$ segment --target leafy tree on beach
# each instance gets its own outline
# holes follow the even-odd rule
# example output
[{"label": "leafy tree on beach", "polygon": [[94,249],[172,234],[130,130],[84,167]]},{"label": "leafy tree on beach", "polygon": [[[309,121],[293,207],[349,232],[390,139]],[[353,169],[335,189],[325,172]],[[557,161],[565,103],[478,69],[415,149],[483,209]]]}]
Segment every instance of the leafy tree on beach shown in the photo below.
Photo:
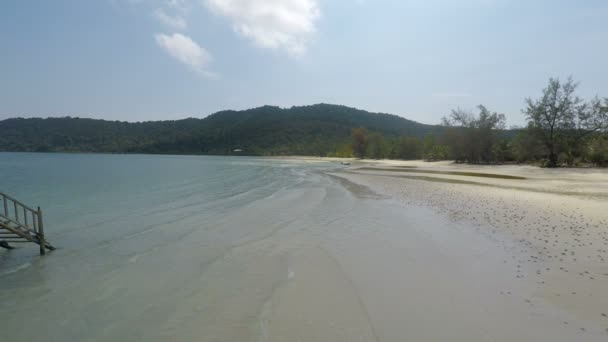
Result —
[{"label": "leafy tree on beach", "polygon": [[533,134],[528,129],[521,129],[514,137],[511,142],[511,150],[514,160],[520,163],[528,162],[540,159],[544,155],[546,154],[546,149],[544,145],[540,140],[537,135]]},{"label": "leafy tree on beach", "polygon": [[422,147],[422,143],[418,138],[412,137],[401,137],[396,140],[393,148],[394,150],[392,156],[394,158],[400,159],[407,160],[417,159],[421,157]]},{"label": "leafy tree on beach", "polygon": [[352,129],[352,147],[353,155],[357,158],[363,158],[367,149],[368,143],[368,132],[365,128],[356,128]]},{"label": "leafy tree on beach", "polygon": [[444,160],[448,159],[449,155],[450,147],[439,143],[433,134],[428,134],[424,137],[423,144],[423,158],[427,161],[435,161]]},{"label": "leafy tree on beach", "polygon": [[588,160],[597,166],[608,166],[608,134],[599,134],[592,137],[587,144],[585,153]]},{"label": "leafy tree on beach", "polygon": [[385,138],[380,134],[375,132],[368,135],[368,142],[365,154],[366,157],[373,159],[379,159],[388,158],[389,153],[389,149],[388,144]]},{"label": "leafy tree on beach", "polygon": [[596,98],[588,102],[584,101],[574,93],[578,85],[570,78],[562,84],[559,79],[551,78],[541,97],[535,100],[529,98],[525,100],[528,107],[523,111],[527,118],[530,131],[540,139],[547,149],[548,159],[546,166],[551,167],[557,167],[559,153],[571,154],[576,153],[585,137],[594,132],[606,130],[608,126],[608,113],[606,104],[607,100],[602,101]]},{"label": "leafy tree on beach", "polygon": [[484,105],[478,105],[478,114],[474,114],[460,109],[452,110],[451,114],[447,117],[442,118],[442,124],[451,128],[446,134],[447,144],[452,147],[452,154],[457,161],[473,163],[477,163],[481,162],[486,163],[496,160],[495,152],[498,141],[497,131],[505,128],[506,115],[489,111]]},{"label": "leafy tree on beach", "polygon": [[424,136],[423,141],[423,148],[422,146],[423,152],[423,158],[427,159],[427,157],[431,152],[436,143],[435,135],[429,133]]},{"label": "leafy tree on beach", "polygon": [[353,150],[352,145],[347,143],[348,144],[342,144],[338,146],[337,147],[335,153],[332,155],[335,157],[345,158],[349,158],[353,157]]}]

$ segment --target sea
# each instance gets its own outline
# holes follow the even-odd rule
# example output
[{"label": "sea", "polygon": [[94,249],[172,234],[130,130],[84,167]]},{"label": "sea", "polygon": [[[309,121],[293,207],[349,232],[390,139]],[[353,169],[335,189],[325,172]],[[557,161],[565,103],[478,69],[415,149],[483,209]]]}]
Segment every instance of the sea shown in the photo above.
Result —
[{"label": "sea", "polygon": [[[326,223],[334,221],[353,208],[348,203],[356,198],[339,182],[322,172],[342,168],[338,162],[242,157],[102,154],[19,153],[0,153],[0,190],[33,207],[43,208],[46,239],[58,249],[40,257],[37,246],[29,243],[11,251],[0,249],[0,341],[48,341],[259,340],[263,334],[259,313],[280,283],[292,276],[286,256],[290,247],[280,244],[281,240],[303,242],[318,237]],[[282,239],[295,234],[306,238]]]}]

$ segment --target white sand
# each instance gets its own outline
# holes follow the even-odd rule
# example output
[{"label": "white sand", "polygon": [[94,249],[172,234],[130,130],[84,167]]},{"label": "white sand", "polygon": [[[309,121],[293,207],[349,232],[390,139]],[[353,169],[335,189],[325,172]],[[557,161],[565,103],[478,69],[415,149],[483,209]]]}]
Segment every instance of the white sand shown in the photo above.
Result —
[{"label": "white sand", "polygon": [[[572,317],[559,323],[578,333],[576,340],[608,340],[608,240],[608,171],[596,169],[570,169],[550,170],[527,166],[487,166],[481,167],[451,164],[446,162],[435,163],[383,161],[360,164],[335,175],[368,187],[377,193],[386,195],[400,202],[405,206],[425,206],[449,216],[453,221],[476,227],[476,234],[494,242],[507,255],[498,267],[506,266],[509,277],[527,289],[517,294],[526,296],[525,301],[536,308],[536,315],[561,319],[563,314]],[[428,171],[480,172],[526,177],[518,180],[424,173]],[[469,285],[487,289],[494,287],[489,279],[469,279]],[[548,327],[544,340],[554,340],[547,337],[558,328]],[[492,334],[494,340],[510,340],[504,336]],[[507,320],[500,323],[513,328],[514,322]],[[413,166],[406,172],[400,171],[399,166]],[[444,271],[449,273],[450,264],[444,264]],[[520,315],[528,315],[532,311],[522,310]],[[424,302],[416,310],[426,310]],[[429,291],[434,288],[432,284],[426,284]],[[454,290],[467,292],[466,287]],[[369,166],[383,170],[369,170]],[[459,181],[472,182],[476,184],[459,183]],[[479,277],[493,277],[481,273]]]}]

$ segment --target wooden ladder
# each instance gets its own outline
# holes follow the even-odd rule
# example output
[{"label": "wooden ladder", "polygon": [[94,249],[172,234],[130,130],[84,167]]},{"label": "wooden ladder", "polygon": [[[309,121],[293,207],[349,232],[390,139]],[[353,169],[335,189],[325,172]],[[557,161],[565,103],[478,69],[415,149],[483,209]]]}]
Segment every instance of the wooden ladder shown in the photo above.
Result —
[{"label": "wooden ladder", "polygon": [[0,192],[0,247],[8,249],[14,249],[9,243],[37,243],[40,247],[40,255],[46,254],[46,250],[52,250],[56,249],[45,239],[42,211],[39,207],[35,210],[20,202],[14,198],[4,193]]}]

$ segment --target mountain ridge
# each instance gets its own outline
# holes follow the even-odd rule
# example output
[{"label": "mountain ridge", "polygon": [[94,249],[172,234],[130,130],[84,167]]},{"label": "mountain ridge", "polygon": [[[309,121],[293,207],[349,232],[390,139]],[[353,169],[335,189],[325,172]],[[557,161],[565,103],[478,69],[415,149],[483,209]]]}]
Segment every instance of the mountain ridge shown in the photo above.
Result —
[{"label": "mountain ridge", "polygon": [[269,105],[243,110],[225,110],[214,113],[204,118],[189,118],[174,120],[131,122],[72,117],[46,118],[13,118],[0,121],[0,151],[84,152],[137,153],[218,154],[234,154],[237,149],[243,150],[242,154],[259,155],[324,155],[349,142],[351,129],[361,127],[390,137],[405,136],[421,137],[427,134],[442,131],[442,126],[423,124],[392,114],[371,112],[341,105],[321,104],[283,108]]}]

